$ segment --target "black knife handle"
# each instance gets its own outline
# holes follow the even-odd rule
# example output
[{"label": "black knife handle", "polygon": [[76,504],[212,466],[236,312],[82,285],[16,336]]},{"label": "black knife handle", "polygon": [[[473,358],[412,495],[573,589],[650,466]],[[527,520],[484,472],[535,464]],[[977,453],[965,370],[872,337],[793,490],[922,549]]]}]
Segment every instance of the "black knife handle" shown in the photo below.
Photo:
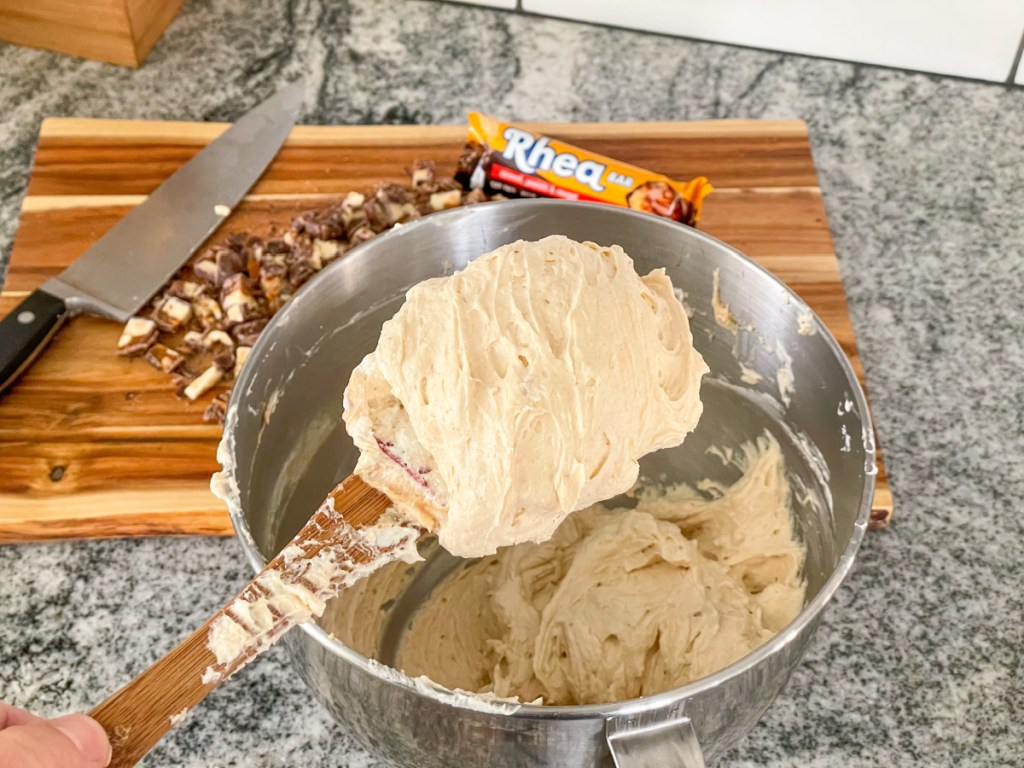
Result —
[{"label": "black knife handle", "polygon": [[38,288],[25,299],[8,315],[0,321],[0,397],[7,391],[47,345],[68,316],[67,308],[63,300]]}]

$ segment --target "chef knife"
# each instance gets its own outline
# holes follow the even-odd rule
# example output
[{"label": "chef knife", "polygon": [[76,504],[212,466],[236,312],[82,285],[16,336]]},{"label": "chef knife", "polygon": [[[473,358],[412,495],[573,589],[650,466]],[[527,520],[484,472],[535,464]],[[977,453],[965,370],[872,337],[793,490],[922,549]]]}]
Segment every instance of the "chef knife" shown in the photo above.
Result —
[{"label": "chef knife", "polygon": [[61,273],[45,282],[0,322],[0,396],[9,388],[68,319],[82,312],[124,322],[139,310],[219,225],[262,174],[285,141],[301,110],[303,89],[301,81],[284,88],[242,118],[178,170]]}]

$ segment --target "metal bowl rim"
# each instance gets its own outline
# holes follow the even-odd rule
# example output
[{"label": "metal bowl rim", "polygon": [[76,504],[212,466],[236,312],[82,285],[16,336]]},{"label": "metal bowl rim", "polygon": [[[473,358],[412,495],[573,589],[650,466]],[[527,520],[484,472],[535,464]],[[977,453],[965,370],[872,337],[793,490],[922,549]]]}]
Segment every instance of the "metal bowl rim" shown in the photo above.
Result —
[{"label": "metal bowl rim", "polygon": [[[866,530],[874,495],[877,473],[865,471],[865,483],[853,532],[835,568],[815,596],[792,621],[766,643],[719,671],[676,688],[650,695],[612,703],[581,705],[522,705],[510,716],[543,719],[578,719],[624,715],[656,708],[693,697],[753,668],[788,645],[821,613],[849,572]],[[642,227],[669,227],[676,234],[695,239],[726,254],[767,277],[814,317],[817,332],[823,337],[844,372],[864,428],[864,449],[874,466],[873,422],[864,392],[845,353],[827,326],[792,289],[772,273],[732,246],[702,231],[646,213],[606,205],[608,215],[634,219]],[[440,212],[398,227],[354,248],[319,274],[325,274],[353,258],[370,258],[375,245],[387,239],[414,237],[419,228],[442,226],[447,222],[476,216],[497,206],[514,206],[528,214],[537,210],[542,214],[556,206],[591,207],[604,204],[542,199],[491,202]],[[325,649],[383,682],[403,687],[425,698],[425,692],[407,676],[382,675],[370,660],[337,640],[315,622],[305,622],[298,627]],[[229,515],[246,557],[257,574],[266,564],[251,535],[240,504],[229,504]],[[261,359],[262,348],[268,345],[283,315],[284,311],[276,314],[262,333],[249,357],[249,361]],[[440,686],[430,696],[458,709],[466,706],[457,695]],[[242,388],[235,386],[228,410],[237,414]]]}]

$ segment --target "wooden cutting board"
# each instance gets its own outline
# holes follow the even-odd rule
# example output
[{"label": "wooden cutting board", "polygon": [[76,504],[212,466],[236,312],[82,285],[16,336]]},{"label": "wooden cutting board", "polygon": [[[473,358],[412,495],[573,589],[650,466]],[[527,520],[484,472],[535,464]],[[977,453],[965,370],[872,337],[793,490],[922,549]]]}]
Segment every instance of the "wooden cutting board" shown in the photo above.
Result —
[{"label": "wooden cutting board", "polygon": [[[202,423],[205,404],[178,400],[169,379],[141,360],[127,360],[113,355],[120,324],[81,316],[69,323],[49,349],[0,404],[0,541],[158,534],[231,534],[227,511],[208,489],[221,427]],[[711,121],[686,123],[548,124],[535,126],[543,132],[681,179],[705,174],[716,187],[705,208],[701,228],[742,250],[784,280],[823,318],[863,377],[804,123],[796,121]],[[183,163],[225,129],[226,125],[48,118],[43,124],[7,278],[0,299],[0,316],[6,315],[21,297],[66,266]],[[273,164],[224,226],[224,230],[255,228],[269,218],[286,224],[294,213],[382,180],[405,181],[404,169],[417,157],[437,161],[439,172],[451,173],[465,137],[463,126],[297,127]],[[891,498],[884,473],[879,473],[876,507],[891,510]]]}]

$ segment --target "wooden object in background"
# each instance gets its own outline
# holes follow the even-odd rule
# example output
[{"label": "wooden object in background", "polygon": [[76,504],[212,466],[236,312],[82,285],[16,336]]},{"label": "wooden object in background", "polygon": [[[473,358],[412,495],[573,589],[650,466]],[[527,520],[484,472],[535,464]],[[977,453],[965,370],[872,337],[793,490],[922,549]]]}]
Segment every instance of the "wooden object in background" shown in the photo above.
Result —
[{"label": "wooden object in background", "polygon": [[[193,403],[176,398],[170,380],[144,362],[114,356],[120,325],[104,320],[80,316],[70,322],[47,352],[0,403],[0,541],[158,534],[231,534],[231,526],[222,504],[208,491],[221,427],[201,422],[207,399]],[[861,367],[804,123],[796,121],[712,121],[687,123],[543,124],[535,127],[572,143],[683,179],[706,174],[717,189],[706,202],[701,228],[738,248],[783,279],[823,318],[862,377]],[[210,124],[66,119],[49,119],[43,124],[7,278],[0,299],[0,317],[10,311],[20,298],[71,262],[132,207],[227,126]],[[348,127],[297,127],[272,165],[214,238],[234,229],[264,229],[268,220],[286,224],[295,213],[380,181],[405,181],[404,169],[416,158],[435,160],[440,173],[452,173],[466,134],[462,126],[356,126]],[[885,473],[880,471],[875,506],[892,510]]]},{"label": "wooden object in background", "polygon": [[131,67],[139,67],[182,6],[184,0],[0,0],[0,39],[15,44],[50,50]]}]

